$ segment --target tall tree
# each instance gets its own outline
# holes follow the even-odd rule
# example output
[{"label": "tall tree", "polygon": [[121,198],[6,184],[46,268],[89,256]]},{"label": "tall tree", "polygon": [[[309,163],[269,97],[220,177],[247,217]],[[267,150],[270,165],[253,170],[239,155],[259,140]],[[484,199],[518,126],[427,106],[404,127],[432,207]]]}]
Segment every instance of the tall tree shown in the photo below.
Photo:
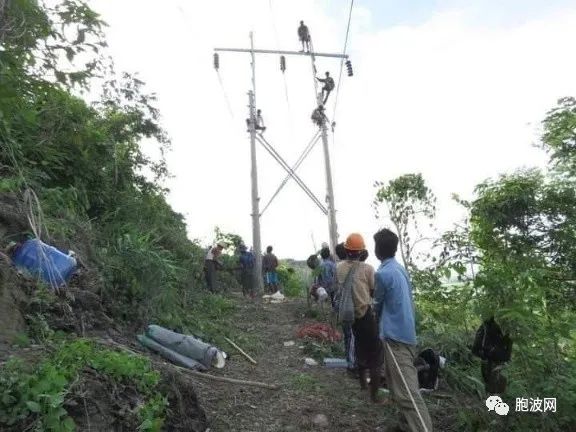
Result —
[{"label": "tall tree", "polygon": [[382,209],[385,209],[384,215],[395,227],[399,237],[399,243],[402,260],[407,270],[414,268],[414,254],[416,245],[427,238],[421,235],[419,224],[424,220],[430,221],[434,218],[436,209],[436,198],[432,192],[426,185],[421,174],[406,174],[389,181],[386,185],[378,180],[375,185],[378,189],[373,203],[376,219],[380,218]]}]

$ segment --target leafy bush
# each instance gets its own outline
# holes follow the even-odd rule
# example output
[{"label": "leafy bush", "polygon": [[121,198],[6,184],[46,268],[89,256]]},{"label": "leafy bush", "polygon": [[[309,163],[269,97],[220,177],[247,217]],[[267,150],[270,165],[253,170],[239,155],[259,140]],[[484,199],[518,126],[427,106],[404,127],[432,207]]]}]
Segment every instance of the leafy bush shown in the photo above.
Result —
[{"label": "leafy bush", "polygon": [[283,293],[288,297],[301,297],[305,295],[306,291],[306,283],[302,276],[301,272],[297,272],[294,268],[284,265],[280,265],[277,269],[280,284],[283,288]]},{"label": "leafy bush", "polygon": [[[417,328],[422,345],[438,349],[449,361],[442,374],[451,388],[474,400],[473,409],[465,408],[457,416],[463,430],[571,430],[576,428],[576,415],[571,407],[576,406],[575,354],[576,348],[576,297],[574,287],[576,276],[576,211],[574,205],[576,185],[576,98],[564,98],[548,113],[543,125],[542,147],[551,155],[549,170],[523,169],[484,181],[476,187],[474,200],[468,202],[456,197],[468,213],[465,221],[433,241],[434,247],[419,264],[409,259],[409,240],[419,235],[417,225],[434,217],[435,208],[420,176],[403,176],[385,186],[380,182],[375,204],[386,204],[390,219],[400,231],[401,249],[413,281],[417,313]],[[557,413],[544,415],[510,415],[496,424],[481,405],[486,396],[480,373],[480,360],[470,355],[470,346],[480,322],[493,315],[504,332],[509,333],[514,343],[512,357],[504,372],[509,384],[502,398],[513,404],[517,398],[556,397]],[[455,274],[459,283],[449,285],[444,282]],[[425,209],[418,209],[414,204],[424,205]],[[418,219],[418,214],[423,211],[424,218]],[[405,179],[418,179],[413,184]]]},{"label": "leafy bush", "polygon": [[67,394],[73,382],[79,380],[83,368],[90,367],[118,381],[134,382],[145,398],[145,405],[140,408],[141,430],[160,431],[167,404],[166,399],[156,391],[159,380],[159,374],[151,369],[149,361],[144,358],[100,348],[83,339],[78,339],[74,341],[61,344],[51,357],[30,370],[21,362],[14,360],[8,362],[0,372],[0,425],[11,426],[22,424],[36,425],[37,430],[64,432],[75,430],[75,425],[63,405]]}]

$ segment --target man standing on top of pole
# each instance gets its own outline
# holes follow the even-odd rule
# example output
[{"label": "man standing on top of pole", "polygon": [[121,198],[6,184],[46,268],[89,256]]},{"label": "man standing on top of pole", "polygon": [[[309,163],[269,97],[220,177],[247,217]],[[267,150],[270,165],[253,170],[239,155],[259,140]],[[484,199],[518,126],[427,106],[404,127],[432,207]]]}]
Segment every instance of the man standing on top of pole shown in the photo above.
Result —
[{"label": "man standing on top of pole", "polygon": [[302,44],[302,48],[301,52],[310,52],[310,34],[307,26],[306,25],[305,26],[303,21],[300,21],[300,25],[298,29],[298,35],[300,40]]},{"label": "man standing on top of pole", "polygon": [[323,105],[324,104],[326,104],[329,95],[331,91],[335,88],[335,84],[333,79],[330,75],[328,71],[325,72],[326,78],[323,79],[316,77],[317,80],[325,84],[322,88]]}]

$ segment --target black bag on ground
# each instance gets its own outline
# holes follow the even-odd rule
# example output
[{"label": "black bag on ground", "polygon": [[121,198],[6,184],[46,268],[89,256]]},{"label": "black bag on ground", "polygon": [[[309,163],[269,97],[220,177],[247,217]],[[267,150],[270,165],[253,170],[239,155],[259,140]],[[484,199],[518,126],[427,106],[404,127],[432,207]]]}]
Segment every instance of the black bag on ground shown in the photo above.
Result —
[{"label": "black bag on ground", "polygon": [[416,357],[414,361],[414,365],[418,372],[418,379],[419,387],[425,389],[436,390],[438,385],[438,376],[440,365],[440,360],[439,355],[434,352],[431,348],[427,348]]}]

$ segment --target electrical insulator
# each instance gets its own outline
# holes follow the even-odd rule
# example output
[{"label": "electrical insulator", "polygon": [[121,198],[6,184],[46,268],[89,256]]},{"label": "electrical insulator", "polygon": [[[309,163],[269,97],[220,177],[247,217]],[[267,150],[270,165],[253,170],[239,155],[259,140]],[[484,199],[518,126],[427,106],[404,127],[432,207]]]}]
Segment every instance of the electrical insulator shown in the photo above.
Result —
[{"label": "electrical insulator", "polygon": [[219,57],[218,53],[214,53],[214,67],[217,71],[219,68]]},{"label": "electrical insulator", "polygon": [[350,60],[348,60],[345,62],[347,69],[347,73],[349,77],[353,76],[353,72],[352,67]]},{"label": "electrical insulator", "polygon": [[282,55],[280,58],[280,67],[282,72],[284,73],[286,69],[286,65],[285,56]]}]

